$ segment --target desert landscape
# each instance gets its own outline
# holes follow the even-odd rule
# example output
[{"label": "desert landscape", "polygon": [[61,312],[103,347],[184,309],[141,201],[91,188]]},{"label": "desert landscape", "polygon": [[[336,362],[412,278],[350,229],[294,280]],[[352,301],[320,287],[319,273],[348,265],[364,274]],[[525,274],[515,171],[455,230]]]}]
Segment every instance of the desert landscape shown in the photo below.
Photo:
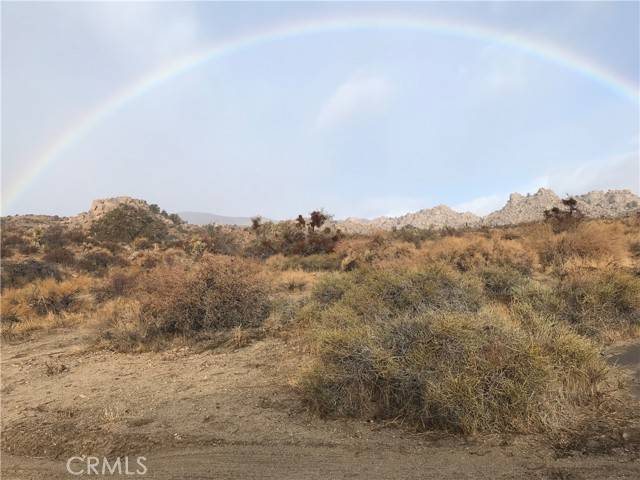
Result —
[{"label": "desert landscape", "polygon": [[14,216],[2,217],[2,478],[70,478],[65,461],[78,453],[109,459],[143,454],[150,478],[445,478],[620,479],[640,476],[640,221],[637,197],[626,191],[595,192],[563,201],[549,190],[526,196],[514,194],[502,210],[462,225],[470,216],[443,207],[378,221],[335,220],[320,210],[290,221],[272,222],[255,217],[251,226],[191,225],[142,200],[125,197],[94,201],[89,211],[73,217]]},{"label": "desert landscape", "polygon": [[51,1],[4,1],[0,4],[1,84],[0,213],[0,479],[5,480],[68,480],[76,478],[134,478],[160,480],[639,480],[640,471],[640,2],[636,1],[240,1]]}]

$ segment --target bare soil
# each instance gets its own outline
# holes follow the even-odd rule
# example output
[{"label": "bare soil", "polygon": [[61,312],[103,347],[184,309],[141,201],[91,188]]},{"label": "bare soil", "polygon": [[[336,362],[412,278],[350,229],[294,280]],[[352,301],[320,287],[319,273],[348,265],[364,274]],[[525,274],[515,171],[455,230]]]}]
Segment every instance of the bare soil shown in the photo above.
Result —
[{"label": "bare soil", "polygon": [[[586,455],[579,451],[560,456],[537,437],[487,436],[468,438],[438,434],[414,434],[398,425],[352,420],[323,420],[307,413],[296,395],[291,381],[305,357],[282,339],[267,338],[235,351],[195,351],[186,347],[162,353],[122,354],[94,350],[90,346],[91,331],[64,331],[39,334],[25,341],[5,341],[2,350],[2,479],[53,479],[74,478],[66,472],[66,459],[73,455],[122,456],[145,455],[149,479],[241,479],[264,478],[283,479],[386,478],[455,479],[640,479],[640,459],[636,450],[620,448],[606,455]],[[640,381],[640,342],[619,345],[610,352],[611,361],[621,365]],[[633,390],[640,399],[640,385]]]}]

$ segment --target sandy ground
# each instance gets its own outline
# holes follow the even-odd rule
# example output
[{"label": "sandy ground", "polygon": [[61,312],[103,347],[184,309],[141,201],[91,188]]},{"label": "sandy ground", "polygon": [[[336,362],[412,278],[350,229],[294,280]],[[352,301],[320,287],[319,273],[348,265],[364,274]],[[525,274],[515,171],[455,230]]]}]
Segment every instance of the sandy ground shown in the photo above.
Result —
[{"label": "sandy ground", "polygon": [[[542,479],[559,480],[640,478],[640,457],[622,449],[611,455],[584,455],[579,452],[559,458],[537,438],[496,436],[468,438],[413,434],[401,428],[362,421],[340,420],[321,420],[305,412],[290,383],[301,362],[300,352],[278,339],[264,339],[236,351],[198,353],[185,349],[161,353],[124,354],[87,350],[89,332],[61,331],[35,336],[27,342],[2,344],[2,479],[77,479],[66,471],[66,460],[73,455],[94,455],[107,458],[144,456],[148,472],[143,478],[156,479],[307,479],[359,478],[482,479]],[[640,343],[629,343],[612,350],[609,357],[636,377],[635,393],[640,395]]]}]

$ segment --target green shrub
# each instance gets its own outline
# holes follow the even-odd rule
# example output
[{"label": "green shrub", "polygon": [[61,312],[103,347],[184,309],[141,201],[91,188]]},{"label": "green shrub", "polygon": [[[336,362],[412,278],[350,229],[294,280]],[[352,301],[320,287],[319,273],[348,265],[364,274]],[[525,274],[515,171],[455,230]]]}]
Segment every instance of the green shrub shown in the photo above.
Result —
[{"label": "green shrub", "polygon": [[162,220],[148,210],[129,205],[123,204],[105,214],[100,218],[93,222],[90,229],[92,236],[99,241],[105,241],[131,243],[136,237],[144,237],[153,242],[161,242],[168,236],[168,227]]}]

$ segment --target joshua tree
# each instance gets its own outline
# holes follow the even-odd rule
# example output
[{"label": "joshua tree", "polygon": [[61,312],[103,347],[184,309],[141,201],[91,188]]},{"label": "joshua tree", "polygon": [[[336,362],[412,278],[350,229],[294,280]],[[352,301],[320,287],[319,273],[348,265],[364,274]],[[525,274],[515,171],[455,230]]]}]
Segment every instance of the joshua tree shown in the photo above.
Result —
[{"label": "joshua tree", "polygon": [[316,228],[320,228],[326,221],[329,217],[322,211],[312,211],[310,214],[310,220],[309,224],[311,231],[315,231]]}]

